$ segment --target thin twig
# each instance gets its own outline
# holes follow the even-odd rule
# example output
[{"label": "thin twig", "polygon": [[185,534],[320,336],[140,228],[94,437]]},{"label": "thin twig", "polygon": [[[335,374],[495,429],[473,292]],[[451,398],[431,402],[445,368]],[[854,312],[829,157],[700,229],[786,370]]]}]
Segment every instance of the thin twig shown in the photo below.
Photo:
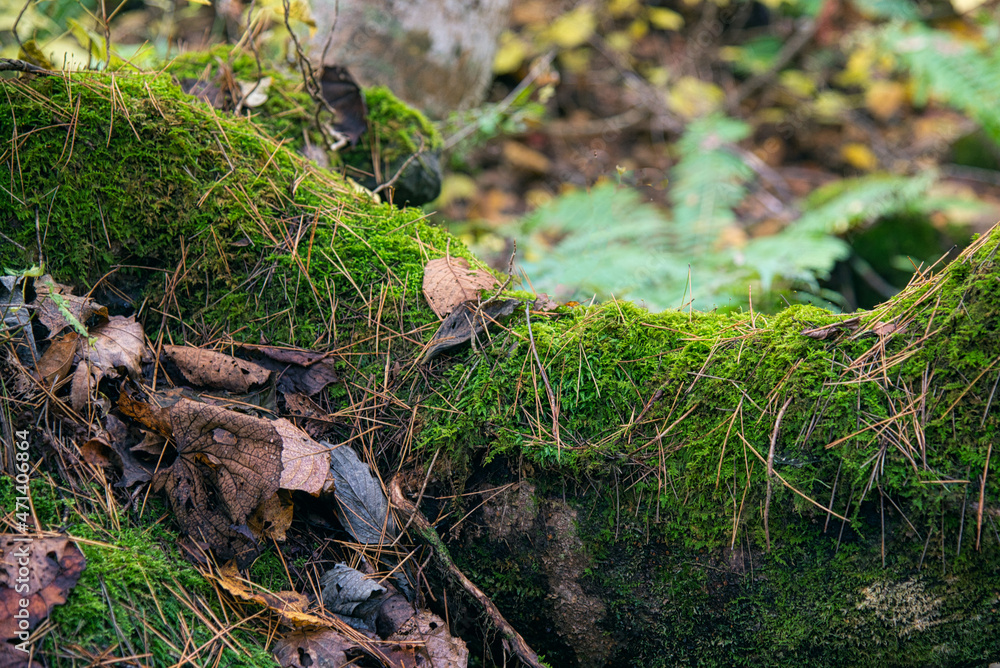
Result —
[{"label": "thin twig", "polygon": [[424,138],[421,135],[420,140],[420,145],[417,151],[408,157],[395,173],[391,179],[380,185],[372,191],[373,194],[377,194],[384,190],[393,186],[410,164],[424,152],[425,144]]},{"label": "thin twig", "polygon": [[[26,0],[15,20],[10,30],[18,44],[20,50],[23,48],[23,44],[20,39],[17,31],[19,23],[28,8],[31,4],[33,0]],[[1,61],[6,59],[0,59]]]},{"label": "thin twig", "polygon": [[770,551],[769,520],[769,509],[772,493],[773,464],[776,442],[781,422],[784,415],[793,398],[790,396],[786,401],[778,413],[772,433],[767,461],[767,484],[764,514],[764,525],[766,542],[768,551]]},{"label": "thin twig", "polygon": [[415,506],[403,495],[399,474],[390,481],[389,488],[391,502],[397,508],[411,517],[421,535],[431,544],[437,557],[446,571],[457,580],[464,590],[483,606],[492,624],[502,632],[514,653],[522,663],[532,668],[542,668],[543,665],[536,654],[517,631],[508,623],[494,603],[466,576],[454,564],[446,548],[435,530]]},{"label": "thin twig", "polygon": [[53,75],[54,72],[22,60],[16,59],[0,58],[0,71],[15,71],[43,75]]}]

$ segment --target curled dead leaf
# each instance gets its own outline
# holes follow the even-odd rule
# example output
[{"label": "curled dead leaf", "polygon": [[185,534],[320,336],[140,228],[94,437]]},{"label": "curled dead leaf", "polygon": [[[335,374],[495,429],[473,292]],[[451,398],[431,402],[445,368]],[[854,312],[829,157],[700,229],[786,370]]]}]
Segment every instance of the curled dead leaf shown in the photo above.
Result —
[{"label": "curled dead leaf", "polygon": [[248,581],[242,578],[231,563],[220,567],[218,573],[208,574],[211,578],[217,581],[226,591],[239,600],[262,605],[278,615],[283,622],[291,626],[301,628],[315,627],[328,628],[333,624],[330,620],[305,612],[309,605],[308,597],[300,593],[292,591],[271,592],[265,591],[254,591]]},{"label": "curled dead leaf", "polygon": [[75,356],[78,344],[79,336],[76,332],[70,332],[54,340],[38,362],[36,370],[40,378],[50,386],[69,376]]},{"label": "curled dead leaf", "polygon": [[328,385],[340,380],[335,368],[335,360],[326,354],[299,349],[260,345],[242,344],[242,348],[258,352],[264,356],[257,364],[274,372],[277,377],[277,387],[283,394],[300,393],[310,396],[317,394]]},{"label": "curled dead leaf", "polygon": [[500,319],[512,315],[518,300],[501,300],[479,305],[475,302],[465,302],[459,305],[442,323],[432,338],[424,354],[424,361],[429,361],[441,353],[469,342],[474,338],[484,333],[488,326],[496,323]]},{"label": "curled dead leaf", "polygon": [[81,340],[81,355],[106,376],[114,378],[119,376],[119,369],[123,369],[130,378],[137,378],[141,372],[141,362],[146,349],[145,344],[145,337],[142,327],[133,317],[111,316],[108,320],[90,330],[91,340]]},{"label": "curled dead leaf", "polygon": [[351,146],[356,145],[362,135],[367,129],[367,120],[368,112],[364,95],[347,69],[341,66],[324,66],[320,80],[321,95],[327,105],[335,111],[337,115],[333,125],[335,130],[348,137]]},{"label": "curled dead leaf", "polygon": [[498,280],[486,271],[470,269],[467,261],[463,258],[440,258],[427,263],[424,268],[423,293],[429,305],[439,318],[445,319],[460,303],[478,299],[480,291],[495,288]]},{"label": "curled dead leaf", "polygon": [[144,425],[154,430],[163,436],[168,437],[172,434],[172,430],[168,408],[162,408],[154,403],[141,392],[125,385],[120,392],[118,406],[122,413],[137,420]]},{"label": "curled dead leaf", "polygon": [[163,345],[163,355],[175,365],[187,382],[193,385],[225,389],[232,392],[244,393],[254,386],[263,384],[269,379],[271,372],[252,362],[214,351],[184,346]]}]

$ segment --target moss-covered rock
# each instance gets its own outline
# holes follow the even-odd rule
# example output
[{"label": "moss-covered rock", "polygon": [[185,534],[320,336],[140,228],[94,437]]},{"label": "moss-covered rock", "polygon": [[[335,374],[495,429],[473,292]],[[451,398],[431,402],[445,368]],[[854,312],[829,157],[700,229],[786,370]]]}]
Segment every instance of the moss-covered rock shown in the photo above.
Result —
[{"label": "moss-covered rock", "polygon": [[[559,665],[798,665],[970,665],[1000,658],[998,480],[987,461],[1000,424],[992,396],[1000,368],[1000,268],[995,257],[1000,234],[994,231],[938,275],[922,277],[892,301],[851,321],[811,307],[794,307],[775,315],[651,312],[620,302],[531,314],[523,304],[508,323],[471,348],[421,365],[418,355],[438,323],[421,296],[422,266],[430,258],[469,252],[413,212],[375,203],[263,134],[256,126],[184,97],[167,76],[107,74],[2,81],[7,107],[0,115],[1,157],[9,172],[0,201],[1,261],[7,267],[27,267],[43,258],[58,278],[90,289],[101,279],[125,290],[140,305],[147,333],[200,343],[225,333],[242,340],[268,339],[330,351],[345,379],[333,392],[353,435],[364,433],[389,473],[439,452],[424,509],[450,511],[451,553],[540,651]],[[593,619],[572,623],[585,610]]]}]

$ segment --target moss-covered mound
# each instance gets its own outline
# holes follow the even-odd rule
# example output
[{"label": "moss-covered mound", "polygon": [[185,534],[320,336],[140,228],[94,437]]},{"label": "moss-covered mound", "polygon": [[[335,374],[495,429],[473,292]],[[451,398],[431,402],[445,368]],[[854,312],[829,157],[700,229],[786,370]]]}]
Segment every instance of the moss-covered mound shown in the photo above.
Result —
[{"label": "moss-covered mound", "polygon": [[[11,174],[0,183],[0,260],[6,267],[27,267],[43,258],[58,279],[88,288],[111,284],[137,303],[149,337],[201,343],[224,336],[256,343],[260,338],[331,351],[345,378],[333,391],[347,435],[371,447],[390,477],[399,466],[418,468],[439,451],[422,508],[429,517],[452,512],[437,528],[450,537],[453,556],[552,665],[967,665],[1000,659],[1000,535],[997,531],[999,483],[987,460],[1000,425],[993,394],[1000,374],[1000,269],[995,258],[1000,233],[981,240],[941,274],[920,278],[892,302],[853,321],[805,306],[770,316],[751,314],[648,313],[626,302],[537,312],[525,300],[508,323],[463,351],[422,364],[418,355],[438,323],[421,296],[422,267],[429,258],[468,254],[457,241],[419,221],[418,213],[373,203],[255,128],[183,95],[167,76],[88,75],[2,81],[7,107],[0,115],[0,156]],[[475,619],[475,607],[452,596],[451,622],[460,626]]]}]

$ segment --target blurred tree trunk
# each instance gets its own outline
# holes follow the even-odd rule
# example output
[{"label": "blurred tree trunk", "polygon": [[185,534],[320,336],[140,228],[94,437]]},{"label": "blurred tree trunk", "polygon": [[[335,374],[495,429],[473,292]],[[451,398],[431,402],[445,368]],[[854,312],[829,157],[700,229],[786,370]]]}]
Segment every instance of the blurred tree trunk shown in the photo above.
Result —
[{"label": "blurred tree trunk", "polygon": [[451,111],[466,109],[482,102],[491,78],[493,61],[499,36],[506,27],[510,0],[347,0],[317,0],[313,9],[318,26],[313,48],[318,55],[330,41],[324,60],[326,64],[345,65],[363,86],[385,85],[401,98],[433,116],[443,118]]}]

